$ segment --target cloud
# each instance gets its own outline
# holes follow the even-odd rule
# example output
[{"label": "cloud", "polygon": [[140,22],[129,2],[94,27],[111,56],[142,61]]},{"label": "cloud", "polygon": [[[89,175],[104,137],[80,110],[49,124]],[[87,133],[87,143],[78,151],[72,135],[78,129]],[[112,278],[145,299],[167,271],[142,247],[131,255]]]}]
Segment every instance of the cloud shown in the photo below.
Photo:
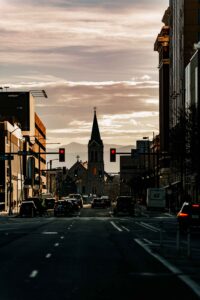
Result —
[{"label": "cloud", "polygon": [[[65,144],[72,142],[70,141],[87,143],[90,137],[92,127],[93,115],[93,108],[97,107],[98,120],[102,139],[109,143],[129,144],[130,140],[134,143],[138,137],[149,135],[154,131],[158,132],[158,82],[147,80],[147,75],[144,80],[138,78],[134,81],[85,82],[74,82],[70,81],[60,82],[51,82],[38,85],[31,83],[25,88],[28,90],[33,89],[45,89],[49,99],[36,99],[36,110],[43,121],[47,129],[47,137],[51,140],[58,140]],[[14,89],[20,89],[23,87],[15,85]]]},{"label": "cloud", "polygon": [[50,139],[65,143],[74,141],[87,143],[90,136],[93,116],[93,106],[97,107],[98,118],[103,140],[107,142],[114,142],[124,144],[133,142],[139,137],[149,135],[153,130],[158,131],[158,53],[153,50],[155,40],[162,26],[161,20],[164,12],[168,5],[168,0],[123,0],[0,0],[1,7],[0,36],[1,40],[0,59],[1,68],[0,77],[0,86],[10,86],[10,89],[45,89],[48,95],[48,100],[37,100],[36,108],[47,128],[47,133]]},{"label": "cloud", "polygon": [[[162,8],[161,3],[157,1],[151,2],[151,13],[149,13],[149,1],[93,1],[43,1],[21,1],[8,0],[1,3],[0,37],[2,41],[0,52],[0,64],[4,66],[4,71],[0,76],[0,81],[9,81],[12,72],[12,80],[18,81],[18,75],[26,77],[30,71],[39,73],[43,72],[45,76],[55,75],[64,79],[76,81],[94,79],[99,80],[127,80],[137,75],[142,76],[145,72],[151,75],[156,74],[157,60],[157,54],[153,50],[153,44],[161,26]],[[163,7],[167,6],[167,0],[163,1]],[[155,71],[151,70],[155,65]]]}]

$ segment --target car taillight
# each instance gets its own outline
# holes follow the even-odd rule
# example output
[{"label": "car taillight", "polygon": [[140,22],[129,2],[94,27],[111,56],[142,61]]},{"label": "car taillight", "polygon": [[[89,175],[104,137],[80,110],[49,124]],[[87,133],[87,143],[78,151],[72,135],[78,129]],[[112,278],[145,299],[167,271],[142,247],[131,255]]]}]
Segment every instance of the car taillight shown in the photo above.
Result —
[{"label": "car taillight", "polygon": [[182,212],[178,214],[178,217],[188,217],[190,215],[188,213],[184,213]]},{"label": "car taillight", "polygon": [[200,205],[198,204],[192,204],[192,207],[200,207]]}]

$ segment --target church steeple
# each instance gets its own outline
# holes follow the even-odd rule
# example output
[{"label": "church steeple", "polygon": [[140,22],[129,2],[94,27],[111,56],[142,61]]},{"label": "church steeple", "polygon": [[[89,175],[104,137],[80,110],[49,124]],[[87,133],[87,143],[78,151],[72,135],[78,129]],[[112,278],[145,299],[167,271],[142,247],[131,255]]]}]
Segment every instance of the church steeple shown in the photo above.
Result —
[{"label": "church steeple", "polygon": [[93,123],[92,128],[91,137],[88,144],[88,190],[90,194],[103,195],[104,193],[104,155],[103,151],[104,147],[103,142],[101,139],[98,123],[96,113],[96,108],[95,106],[94,111]]},{"label": "church steeple", "polygon": [[93,141],[97,142],[100,145],[102,145],[102,142],[99,130],[97,118],[96,113],[96,107],[94,107],[94,113],[93,124],[92,129],[90,142],[88,143],[91,143]]}]

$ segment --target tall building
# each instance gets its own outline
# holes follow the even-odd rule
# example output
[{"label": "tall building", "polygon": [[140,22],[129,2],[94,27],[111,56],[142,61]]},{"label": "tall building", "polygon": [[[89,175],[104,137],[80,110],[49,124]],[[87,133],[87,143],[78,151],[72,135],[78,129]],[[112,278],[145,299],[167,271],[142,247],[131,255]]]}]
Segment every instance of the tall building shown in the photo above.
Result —
[{"label": "tall building", "polygon": [[185,69],[195,51],[194,44],[198,42],[200,38],[200,0],[180,0],[178,1],[170,0],[170,67],[170,100],[169,104],[170,116],[170,128],[174,127],[179,123],[180,117],[181,112],[184,111],[185,105]]},{"label": "tall building", "polygon": [[[187,137],[185,133],[185,106],[186,102],[185,93],[185,69],[196,50],[194,46],[200,39],[200,0],[178,0],[180,1],[169,0],[169,6],[165,13],[163,18],[164,26],[157,38],[154,49],[159,52],[159,79],[160,93],[159,97],[160,113],[160,149],[165,153],[159,160],[161,174],[167,187],[172,190],[176,191],[176,195],[173,195],[176,203],[180,204],[180,199],[183,199],[186,187],[186,147]],[[163,52],[165,45],[165,37],[168,38],[167,50],[168,58],[168,66],[163,58]],[[167,35],[164,34],[167,28]]]},{"label": "tall building", "polygon": [[93,124],[92,128],[91,137],[88,143],[88,194],[104,195],[104,147],[103,142],[101,138],[97,119],[96,110],[97,109],[94,109],[94,113]]},{"label": "tall building", "polygon": [[186,147],[187,159],[185,165],[185,174],[186,172],[185,181],[187,193],[196,199],[200,200],[200,159],[199,155],[200,143],[200,101],[199,97],[200,93],[200,53],[199,48],[192,57],[189,63],[186,68],[186,79],[185,83],[186,91],[185,95],[186,109],[186,118],[187,122],[186,131]]},{"label": "tall building", "polygon": [[159,116],[163,116],[159,118],[160,145],[161,151],[168,151],[169,141],[169,16],[170,12],[169,7],[165,12],[162,21],[164,24],[161,29],[160,33],[158,35],[154,45],[154,50],[159,53],[159,62],[158,66],[159,72]]},{"label": "tall building", "polygon": [[[7,210],[8,204],[13,206],[12,203],[17,203],[23,199],[32,196],[40,194],[46,190],[46,178],[44,171],[46,168],[46,129],[40,118],[35,112],[35,97],[40,96],[40,94],[32,92],[13,92],[8,91],[0,93],[0,118],[1,126],[0,145],[2,142],[1,153],[14,152],[14,159],[11,163],[1,162],[7,170],[2,175],[0,173],[1,181],[6,183],[4,187],[0,188],[0,202],[5,202],[4,206]],[[19,132],[18,127],[23,137],[23,141],[16,136]],[[44,155],[40,153],[44,151]]]},{"label": "tall building", "polygon": [[24,178],[22,164],[22,156],[13,154],[23,149],[23,142],[21,129],[16,125],[14,126],[7,121],[2,121],[4,122],[0,122],[0,171],[1,169],[0,176],[0,210],[6,210],[10,212],[12,208],[17,210],[19,202],[23,200],[23,190]]}]

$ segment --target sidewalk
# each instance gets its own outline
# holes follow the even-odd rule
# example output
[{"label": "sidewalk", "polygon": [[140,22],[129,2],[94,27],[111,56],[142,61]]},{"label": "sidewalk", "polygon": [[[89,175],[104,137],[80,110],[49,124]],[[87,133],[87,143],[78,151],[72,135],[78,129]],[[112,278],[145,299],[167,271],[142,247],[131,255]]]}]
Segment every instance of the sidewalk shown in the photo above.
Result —
[{"label": "sidewalk", "polygon": [[9,211],[0,211],[0,220],[1,218],[1,217],[5,217],[12,218],[17,216],[18,214],[18,212],[17,211],[11,212],[13,213],[9,215],[8,212]]}]

